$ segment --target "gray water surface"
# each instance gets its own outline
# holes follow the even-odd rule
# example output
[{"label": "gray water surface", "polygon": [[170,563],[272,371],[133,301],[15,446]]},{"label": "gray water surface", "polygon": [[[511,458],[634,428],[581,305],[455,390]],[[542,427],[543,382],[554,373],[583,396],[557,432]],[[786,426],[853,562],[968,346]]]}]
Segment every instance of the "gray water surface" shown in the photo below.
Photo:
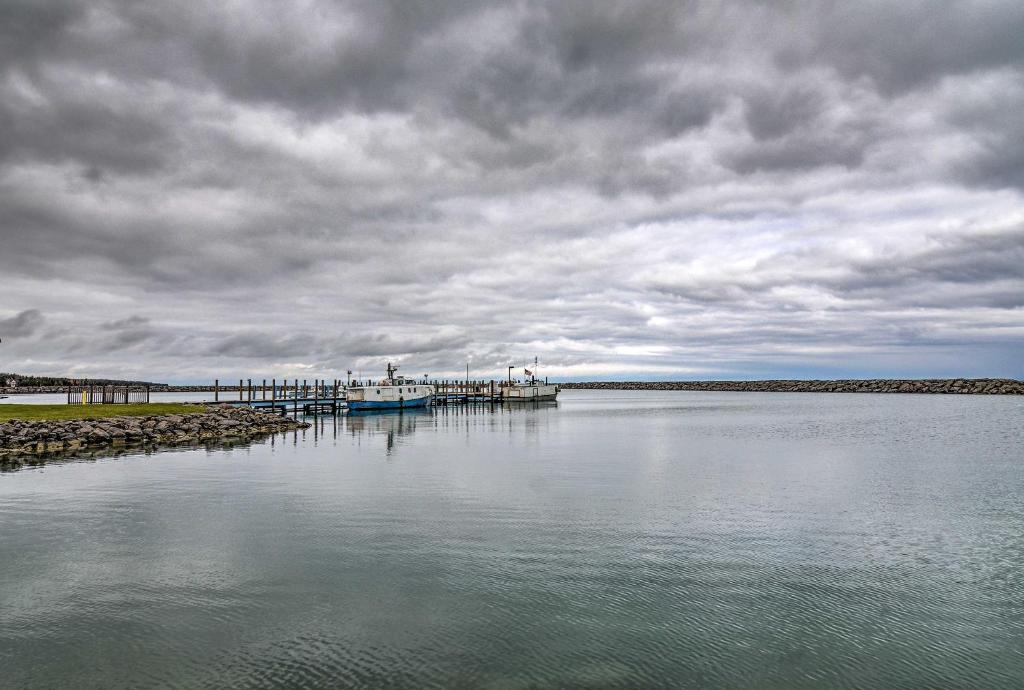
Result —
[{"label": "gray water surface", "polygon": [[232,450],[181,449],[77,462],[64,461],[0,474],[0,686],[7,688],[201,688],[320,687],[483,688],[825,687],[950,688],[1021,687],[1024,676],[1024,400],[1012,397],[824,394],[564,391],[555,406],[319,418],[315,429]]}]

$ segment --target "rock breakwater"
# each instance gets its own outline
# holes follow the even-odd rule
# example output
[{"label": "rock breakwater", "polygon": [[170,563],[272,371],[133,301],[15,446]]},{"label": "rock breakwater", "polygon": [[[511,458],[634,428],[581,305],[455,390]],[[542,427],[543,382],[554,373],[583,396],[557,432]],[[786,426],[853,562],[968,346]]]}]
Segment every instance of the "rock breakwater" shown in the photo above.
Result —
[{"label": "rock breakwater", "polygon": [[0,423],[0,466],[20,466],[22,457],[82,449],[94,449],[106,447],[149,446],[224,439],[243,440],[291,430],[309,428],[308,423],[264,412],[222,406],[214,408],[197,406],[197,413],[164,415],[103,417],[94,419],[33,421],[11,420]]},{"label": "rock breakwater", "polygon": [[869,380],[766,380],[744,381],[668,381],[646,382],[613,381],[560,383],[562,389],[670,390],[748,392],[823,392],[870,393],[962,394],[1024,395],[1024,381],[1009,379],[873,379]]}]

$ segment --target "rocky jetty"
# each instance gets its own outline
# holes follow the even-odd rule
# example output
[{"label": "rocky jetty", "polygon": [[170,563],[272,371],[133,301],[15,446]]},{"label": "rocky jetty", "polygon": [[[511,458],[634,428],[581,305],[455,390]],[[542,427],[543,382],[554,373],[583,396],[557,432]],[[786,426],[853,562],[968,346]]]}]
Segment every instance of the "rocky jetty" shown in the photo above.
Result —
[{"label": "rocky jetty", "polygon": [[308,423],[264,412],[226,406],[215,407],[197,407],[197,413],[165,415],[104,417],[96,419],[31,421],[10,420],[0,423],[0,465],[15,466],[22,464],[21,457],[82,449],[186,443],[207,440],[244,440],[290,430],[309,428]]},{"label": "rocky jetty", "polygon": [[564,389],[670,390],[754,392],[823,392],[870,393],[961,394],[1024,395],[1024,381],[1009,379],[872,379],[868,380],[788,380],[722,381],[603,382],[580,382],[559,384]]},{"label": "rocky jetty", "polygon": [[44,394],[67,393],[67,386],[4,386],[0,385],[0,395],[21,395]]},{"label": "rocky jetty", "polygon": [[[30,385],[4,386],[0,381],[0,395],[56,394],[65,394],[68,390],[67,385]],[[160,384],[136,385],[132,384],[132,388],[148,388],[153,393],[182,392],[214,392],[214,385],[176,385]],[[218,388],[226,400],[234,393],[237,400],[238,387],[226,384]],[[90,384],[74,384],[74,388],[79,389]],[[124,384],[117,384],[118,388],[124,389]],[[101,384],[95,384],[98,390]]]}]

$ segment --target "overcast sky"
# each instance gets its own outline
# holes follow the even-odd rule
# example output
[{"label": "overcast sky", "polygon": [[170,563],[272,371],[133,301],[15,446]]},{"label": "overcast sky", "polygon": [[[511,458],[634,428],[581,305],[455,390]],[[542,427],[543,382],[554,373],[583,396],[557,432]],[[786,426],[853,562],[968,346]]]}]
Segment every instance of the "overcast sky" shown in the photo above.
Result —
[{"label": "overcast sky", "polygon": [[1024,377],[1024,2],[1002,2],[498,2],[145,2],[2,0],[0,18],[0,371],[195,381],[221,377],[343,377],[346,369],[377,375],[391,358],[408,374],[448,375],[470,366],[478,377],[501,376],[505,366],[540,357],[542,374],[564,378],[733,378],[962,375]]}]

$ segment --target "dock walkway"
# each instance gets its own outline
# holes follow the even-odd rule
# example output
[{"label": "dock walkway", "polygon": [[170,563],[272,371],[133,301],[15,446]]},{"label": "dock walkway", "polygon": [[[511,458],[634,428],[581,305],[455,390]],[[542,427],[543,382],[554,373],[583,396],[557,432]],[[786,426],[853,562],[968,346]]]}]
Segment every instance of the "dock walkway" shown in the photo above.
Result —
[{"label": "dock walkway", "polygon": [[[213,385],[214,401],[218,403],[296,414],[300,412],[307,414],[336,414],[347,408],[346,397],[347,386],[340,379],[328,380],[314,379],[311,384],[308,380],[284,380],[279,384],[276,379],[254,383],[252,379],[240,379],[237,387],[222,387],[218,378]],[[504,403],[501,382],[495,380],[485,381],[424,380],[417,383],[434,386],[435,392],[430,404],[437,406],[478,404],[500,404]]]}]

